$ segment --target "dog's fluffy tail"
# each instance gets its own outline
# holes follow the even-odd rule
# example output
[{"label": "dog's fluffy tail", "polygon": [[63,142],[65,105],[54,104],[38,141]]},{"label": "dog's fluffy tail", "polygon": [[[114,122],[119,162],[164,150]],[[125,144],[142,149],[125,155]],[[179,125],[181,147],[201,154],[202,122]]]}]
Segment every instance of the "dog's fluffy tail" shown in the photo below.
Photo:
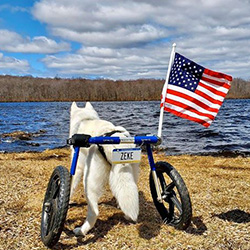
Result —
[{"label": "dog's fluffy tail", "polygon": [[130,164],[119,164],[112,166],[112,169],[110,173],[110,179],[109,177],[111,191],[117,200],[119,206],[124,213],[126,218],[128,218],[136,222],[137,220],[138,215],[139,211],[139,198],[137,185],[137,181],[133,173],[132,165]]}]

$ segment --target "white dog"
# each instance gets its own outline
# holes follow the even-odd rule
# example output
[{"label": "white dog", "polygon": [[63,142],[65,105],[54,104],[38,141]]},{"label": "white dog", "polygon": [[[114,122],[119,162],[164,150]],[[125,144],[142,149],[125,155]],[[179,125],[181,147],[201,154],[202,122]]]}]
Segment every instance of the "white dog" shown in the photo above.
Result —
[{"label": "white dog", "polygon": [[[70,197],[72,198],[73,194],[81,179],[83,176],[83,181],[85,194],[88,205],[88,210],[86,219],[83,225],[74,229],[74,232],[76,236],[85,235],[93,227],[97,219],[98,213],[98,201],[104,190],[105,185],[109,180],[110,188],[117,201],[120,208],[124,213],[126,218],[136,222],[139,211],[139,201],[137,183],[139,172],[139,164],[121,164],[111,165],[112,151],[115,148],[128,147],[132,147],[135,145],[128,145],[124,146],[120,145],[103,145],[104,153],[101,153],[97,145],[92,145],[88,148],[81,148],[79,156],[75,175],[72,177],[71,192]],[[87,102],[85,108],[79,108],[74,101],[71,107],[70,126],[70,137],[75,134],[88,134],[92,136],[101,136],[113,131],[113,136],[128,137],[129,133],[124,128],[119,126],[115,126],[110,122],[100,119],[97,113],[89,102]]]}]

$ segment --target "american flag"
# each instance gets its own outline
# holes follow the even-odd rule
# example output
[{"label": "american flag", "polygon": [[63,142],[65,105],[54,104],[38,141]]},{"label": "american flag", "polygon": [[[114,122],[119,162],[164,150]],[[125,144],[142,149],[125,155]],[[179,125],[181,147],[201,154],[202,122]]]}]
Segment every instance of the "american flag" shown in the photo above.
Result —
[{"label": "american flag", "polygon": [[180,117],[194,121],[199,123],[208,128],[217,114],[230,87],[230,82],[232,81],[232,77],[228,75],[210,70],[203,67],[177,53],[175,53],[174,63],[171,69],[169,79],[165,101],[161,100],[161,106],[164,105],[164,110],[172,113]]}]

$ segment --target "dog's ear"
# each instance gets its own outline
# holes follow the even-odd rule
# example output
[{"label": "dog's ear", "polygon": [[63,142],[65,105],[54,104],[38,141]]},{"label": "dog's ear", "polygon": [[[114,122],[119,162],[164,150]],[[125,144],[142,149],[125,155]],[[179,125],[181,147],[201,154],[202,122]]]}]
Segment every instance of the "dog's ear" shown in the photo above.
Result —
[{"label": "dog's ear", "polygon": [[94,110],[94,109],[90,102],[86,102],[85,108],[87,109],[91,109]]},{"label": "dog's ear", "polygon": [[77,104],[75,103],[77,102],[73,102],[71,106],[71,111],[72,111],[78,108]]}]

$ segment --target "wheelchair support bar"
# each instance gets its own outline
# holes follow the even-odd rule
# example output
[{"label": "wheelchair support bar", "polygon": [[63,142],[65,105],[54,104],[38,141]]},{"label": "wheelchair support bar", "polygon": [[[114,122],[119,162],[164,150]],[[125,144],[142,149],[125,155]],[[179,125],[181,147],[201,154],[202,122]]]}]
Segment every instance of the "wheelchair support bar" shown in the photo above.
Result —
[{"label": "wheelchair support bar", "polygon": [[104,136],[96,137],[91,137],[90,135],[82,134],[74,134],[71,138],[67,140],[67,144],[72,145],[75,147],[88,147],[92,144],[135,144],[139,145],[146,144],[157,144],[160,142],[160,138],[156,136],[144,136],[124,137],[102,137]]},{"label": "wheelchair support bar", "polygon": [[79,155],[80,147],[74,147],[74,153],[72,161],[71,166],[70,172],[71,176],[75,175],[75,172],[76,168]]}]

